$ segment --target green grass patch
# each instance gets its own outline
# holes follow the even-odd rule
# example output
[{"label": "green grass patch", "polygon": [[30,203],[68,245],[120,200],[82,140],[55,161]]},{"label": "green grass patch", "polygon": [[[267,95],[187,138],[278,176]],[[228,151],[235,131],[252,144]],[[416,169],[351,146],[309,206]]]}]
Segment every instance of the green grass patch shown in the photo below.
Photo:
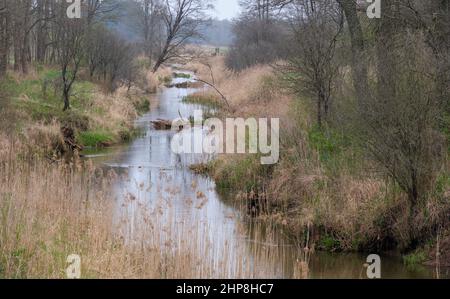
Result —
[{"label": "green grass patch", "polygon": [[83,146],[88,147],[105,147],[110,145],[114,143],[114,138],[113,134],[108,132],[102,131],[85,131],[87,132],[82,132],[78,134],[78,142],[80,142]]},{"label": "green grass patch", "polygon": [[179,78],[190,79],[191,77],[191,75],[190,74],[182,73],[173,73],[173,78]]},{"label": "green grass patch", "polygon": [[320,156],[321,161],[327,161],[338,155],[342,152],[345,142],[343,136],[337,133],[330,129],[319,128],[318,126],[314,126],[309,130],[308,135],[309,141],[312,147],[317,150]]},{"label": "green grass patch", "polygon": [[439,175],[436,181],[435,190],[436,195],[440,196],[444,194],[446,191],[450,189],[450,173],[441,173],[443,174]]},{"label": "green grass patch", "polygon": [[209,95],[194,94],[186,96],[182,99],[183,103],[194,104],[202,105],[211,108],[216,109],[220,108],[224,105],[223,104],[217,97]]},{"label": "green grass patch", "polygon": [[317,125],[308,130],[308,141],[310,146],[318,153],[320,161],[329,175],[333,175],[339,173],[344,169],[348,170],[350,174],[359,175],[363,165],[364,160],[360,146],[348,135],[346,135],[339,131],[324,127],[320,129]]},{"label": "green grass patch", "polygon": [[330,235],[326,235],[322,237],[321,238],[319,242],[319,248],[326,251],[330,252],[335,251],[340,249],[340,242]]},{"label": "green grass patch", "polygon": [[422,265],[427,259],[426,253],[422,250],[418,250],[414,252],[403,256],[403,263],[409,268],[413,268]]},{"label": "green grass patch", "polygon": [[63,105],[62,97],[58,85],[60,78],[60,72],[55,69],[44,69],[38,73],[38,79],[26,79],[18,81],[8,75],[2,83],[2,89],[6,91],[10,98],[12,106],[15,110],[23,112],[31,117],[31,121],[49,123],[55,119],[59,121],[63,125],[72,127],[80,131],[89,131],[90,123],[89,117],[84,113],[89,110],[100,115],[104,114],[104,110],[92,108],[92,99],[96,88],[95,84],[85,81],[76,82],[73,86],[71,100],[71,110],[64,112],[62,111]]}]

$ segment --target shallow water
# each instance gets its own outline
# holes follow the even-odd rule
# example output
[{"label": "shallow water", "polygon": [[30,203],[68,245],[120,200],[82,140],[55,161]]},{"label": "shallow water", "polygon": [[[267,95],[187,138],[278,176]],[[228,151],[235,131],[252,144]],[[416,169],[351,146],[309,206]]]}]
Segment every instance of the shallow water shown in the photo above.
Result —
[{"label": "shallow water", "polygon": [[[288,240],[281,230],[253,222],[242,216],[239,209],[233,203],[217,193],[214,182],[208,178],[193,174],[188,165],[211,158],[197,155],[176,155],[171,150],[171,141],[175,132],[154,130],[150,122],[159,118],[172,120],[180,116],[189,117],[199,106],[182,103],[183,97],[197,90],[192,89],[166,88],[155,97],[151,112],[140,118],[136,123],[144,133],[130,144],[102,151],[89,151],[85,153],[87,158],[115,169],[119,173],[126,172],[129,179],[121,179],[116,187],[118,196],[124,201],[131,196],[143,200],[144,206],[136,204],[125,212],[125,217],[134,218],[137,210],[153,211],[162,210],[160,214],[163,225],[160,229],[164,231],[167,239],[174,238],[181,242],[193,235],[201,235],[205,237],[189,241],[206,244],[196,244],[192,247],[198,255],[208,257],[214,269],[214,278],[242,278],[240,273],[247,273],[248,278],[289,278],[298,277],[298,261],[302,259],[303,253],[292,241]],[[315,253],[311,258],[307,278],[366,278],[364,266],[366,257],[358,254],[343,254]],[[397,256],[382,256],[382,278],[435,278],[435,270],[431,268],[419,267],[408,269]],[[132,239],[138,222],[128,228],[128,236]],[[449,277],[448,270],[444,270],[440,277]],[[179,234],[180,231],[195,232],[188,235]],[[174,79],[175,83],[184,81],[187,79]]]}]

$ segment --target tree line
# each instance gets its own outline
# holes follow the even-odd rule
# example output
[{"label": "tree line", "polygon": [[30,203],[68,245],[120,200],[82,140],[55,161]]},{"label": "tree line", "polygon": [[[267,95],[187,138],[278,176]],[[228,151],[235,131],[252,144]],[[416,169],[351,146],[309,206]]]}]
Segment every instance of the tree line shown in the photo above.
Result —
[{"label": "tree line", "polygon": [[[210,8],[210,1],[191,0],[81,0],[81,18],[68,18],[67,11],[70,5],[67,1],[47,0],[0,0],[0,79],[6,75],[8,69],[27,74],[34,63],[58,66],[61,76],[58,82],[64,103],[64,110],[70,109],[70,97],[73,85],[77,79],[81,69],[87,69],[91,79],[101,80],[106,83],[110,91],[114,91],[119,85],[125,84],[131,87],[136,75],[136,56],[144,53],[150,62],[152,71],[156,72],[166,62],[181,55],[182,50],[190,39],[198,36],[203,24],[207,21],[206,11]],[[138,41],[131,41],[116,32],[113,25],[130,6],[134,8],[132,19],[134,30],[139,37]]]}]

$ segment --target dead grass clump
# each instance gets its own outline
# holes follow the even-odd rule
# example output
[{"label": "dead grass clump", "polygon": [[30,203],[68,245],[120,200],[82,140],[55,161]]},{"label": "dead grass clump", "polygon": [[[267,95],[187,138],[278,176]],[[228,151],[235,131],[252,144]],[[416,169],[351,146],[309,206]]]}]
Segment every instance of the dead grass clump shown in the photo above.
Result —
[{"label": "dead grass clump", "polygon": [[[279,94],[275,95],[277,88],[271,88],[270,84],[274,81],[272,70],[270,66],[255,66],[247,69],[239,73],[235,73],[229,70],[224,66],[224,57],[215,57],[207,60],[187,65],[189,69],[194,70],[199,78],[215,85],[224,95],[234,110],[239,114],[247,113],[250,114],[253,112],[249,108],[256,108],[257,105],[247,105],[255,101],[259,104],[267,104],[271,102],[278,102],[271,108],[279,107],[274,113],[279,110],[286,98],[279,97]],[[266,108],[266,112],[271,110]],[[278,113],[280,116],[282,113]]]},{"label": "dead grass clump", "polygon": [[[339,129],[335,130],[324,128],[320,130],[313,126],[312,112],[314,108],[306,101],[294,101],[294,97],[284,91],[271,67],[259,65],[248,68],[238,73],[231,72],[225,68],[222,57],[216,57],[188,66],[203,80],[213,83],[227,97],[232,109],[222,111],[221,117],[279,117],[281,121],[281,156],[280,163],[268,170],[254,165],[251,156],[220,156],[211,171],[219,186],[245,194],[244,199],[254,198],[248,194],[257,192],[259,196],[267,198],[268,214],[261,216],[275,221],[286,227],[296,236],[303,234],[310,222],[320,233],[316,241],[321,248],[329,250],[348,250],[404,248],[410,238],[407,212],[409,208],[407,199],[398,187],[374,171],[369,172],[365,169],[373,169],[374,164],[361,154],[361,149],[355,144],[351,136],[344,136]],[[417,235],[430,236],[424,230],[432,230],[448,216],[449,208],[442,204],[448,191],[444,188],[437,194],[432,194],[414,221],[418,224],[416,230]],[[441,180],[446,181],[446,175]]]},{"label": "dead grass clump", "polygon": [[[283,257],[276,248],[250,246],[239,238],[239,246],[232,242],[222,242],[212,239],[207,223],[200,222],[189,224],[178,221],[170,202],[161,197],[155,208],[148,207],[148,198],[142,198],[136,194],[122,194],[114,187],[118,179],[127,181],[127,174],[119,175],[112,171],[96,168],[91,163],[60,164],[38,159],[27,162],[11,158],[16,149],[11,146],[0,160],[0,278],[66,278],[67,258],[74,254],[81,256],[81,278],[148,278],[152,279],[167,278],[262,278],[279,277],[285,267],[277,264]],[[249,254],[254,258],[255,263],[248,263],[243,257]],[[207,200],[204,194],[198,193],[200,200]],[[260,236],[251,239],[263,242]],[[259,266],[269,264],[265,269]],[[220,252],[215,245],[220,244]]]},{"label": "dead grass clump", "polygon": [[50,155],[54,154],[58,155],[67,151],[66,145],[64,141],[64,137],[62,136],[60,123],[55,120],[49,124],[38,123],[32,126],[28,127],[25,131],[25,137],[27,149],[25,152],[29,154],[32,153],[44,155]]},{"label": "dead grass clump", "polygon": [[172,79],[173,70],[169,67],[160,67],[156,73],[154,73],[150,70],[146,70],[142,76],[146,80],[143,82],[141,82],[141,88],[148,93],[156,93],[161,85],[170,83]]},{"label": "dead grass clump", "polygon": [[93,100],[93,104],[94,110],[100,110],[104,113],[99,114],[94,111],[86,111],[87,115],[92,119],[92,127],[96,128],[97,127],[113,132],[117,134],[121,126],[128,125],[139,115],[132,101],[127,95],[126,88],[122,87],[115,91],[113,94],[109,95],[99,92],[95,93]]}]

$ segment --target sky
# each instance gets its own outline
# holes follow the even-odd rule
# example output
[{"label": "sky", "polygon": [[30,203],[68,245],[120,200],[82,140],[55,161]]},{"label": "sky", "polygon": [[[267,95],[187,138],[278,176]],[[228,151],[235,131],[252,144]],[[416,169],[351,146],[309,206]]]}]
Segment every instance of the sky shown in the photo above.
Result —
[{"label": "sky", "polygon": [[212,12],[212,16],[219,19],[227,19],[231,20],[233,18],[237,17],[239,13],[239,9],[238,0],[215,0],[215,10],[216,11]]}]

